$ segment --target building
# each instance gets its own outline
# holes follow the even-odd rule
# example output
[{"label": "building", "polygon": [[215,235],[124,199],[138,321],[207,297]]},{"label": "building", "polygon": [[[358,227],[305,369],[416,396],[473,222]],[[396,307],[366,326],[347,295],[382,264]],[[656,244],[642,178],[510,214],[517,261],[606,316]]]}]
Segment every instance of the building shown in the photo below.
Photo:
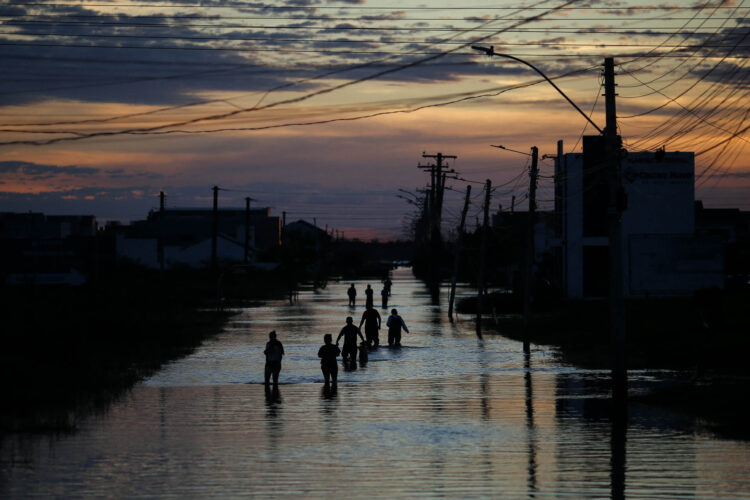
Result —
[{"label": "building", "polygon": [[[161,266],[160,258],[163,254],[165,268],[184,267],[205,267],[210,265],[214,224],[214,212],[210,209],[170,209],[150,212],[146,220],[134,222],[131,226],[112,227],[116,234],[115,243],[117,258],[130,260],[150,268],[157,268]],[[247,214],[244,209],[220,209],[217,214],[217,262],[221,265],[245,261],[245,249],[247,244],[247,260],[253,263],[258,253],[270,250],[278,246],[281,238],[281,217],[270,215],[270,208],[257,208],[250,210],[249,219],[250,225],[246,224]]]},{"label": "building", "polygon": [[98,262],[97,231],[97,221],[93,215],[62,215],[52,216],[41,213],[27,212],[29,213],[0,213],[0,273],[7,284],[32,284],[79,285],[84,283],[91,272],[95,271]]},{"label": "building", "polygon": [[[694,157],[692,152],[654,152],[629,153],[621,160],[622,186],[628,206],[621,216],[624,289],[625,297],[689,295],[702,288],[724,287],[723,243],[721,238],[707,234],[696,234],[694,190]],[[560,271],[564,295],[569,298],[595,297],[608,295],[609,262],[607,174],[603,160],[603,144],[600,136],[584,137],[584,153],[563,154],[556,163],[555,185]]]},{"label": "building", "polygon": [[301,219],[294,222],[287,224],[284,228],[285,235],[288,237],[295,237],[310,243],[316,251],[322,250],[331,241],[331,236],[324,230],[304,220]]}]

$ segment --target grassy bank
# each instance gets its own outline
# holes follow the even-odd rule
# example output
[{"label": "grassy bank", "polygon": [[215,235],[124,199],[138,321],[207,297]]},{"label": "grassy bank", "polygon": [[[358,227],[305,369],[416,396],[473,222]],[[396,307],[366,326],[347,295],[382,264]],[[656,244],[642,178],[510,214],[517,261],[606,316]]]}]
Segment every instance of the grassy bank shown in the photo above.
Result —
[{"label": "grassy bank", "polygon": [[0,425],[2,430],[66,430],[74,428],[77,419],[90,413],[103,410],[132,385],[157,370],[163,363],[189,353],[207,337],[219,331],[228,314],[215,312],[216,278],[208,273],[173,273],[164,275],[135,269],[123,269],[108,274],[83,287],[4,287],[0,292],[3,306],[1,367],[5,402]]},{"label": "grassy bank", "polygon": [[[647,394],[634,399],[653,405],[658,405],[693,416],[702,428],[733,437],[750,438],[746,423],[750,417],[750,371],[747,367],[747,357],[750,350],[750,296],[746,293],[701,295],[687,298],[633,300],[626,302],[626,350],[627,366],[631,369],[669,369],[678,371],[672,383],[656,386]],[[611,357],[607,301],[555,301],[538,304],[530,320],[529,339],[532,343],[558,346],[563,361],[589,368],[609,369]],[[491,315],[494,307],[497,322],[488,321],[491,331],[522,341],[524,334],[518,299],[506,294],[493,294],[485,313]],[[475,299],[459,304],[460,312],[473,313],[476,305]]]}]

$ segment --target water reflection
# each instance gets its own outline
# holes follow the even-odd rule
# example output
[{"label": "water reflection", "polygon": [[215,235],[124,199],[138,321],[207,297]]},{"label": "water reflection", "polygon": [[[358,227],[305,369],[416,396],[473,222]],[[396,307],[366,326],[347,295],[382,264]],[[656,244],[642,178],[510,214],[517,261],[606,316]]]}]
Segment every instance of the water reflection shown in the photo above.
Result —
[{"label": "water reflection", "polygon": [[528,454],[528,492],[530,498],[536,498],[536,472],[537,468],[536,459],[536,452],[534,430],[534,418],[533,393],[531,367],[531,357],[530,352],[524,352],[524,371],[525,393],[525,408],[527,432]]},{"label": "water reflection", "polygon": [[[552,351],[536,346],[524,357],[520,344],[489,333],[477,340],[471,318],[449,323],[446,311],[432,305],[428,289],[402,272],[394,278],[391,301],[410,327],[402,349],[380,348],[369,352],[368,365],[339,371],[338,391],[325,390],[317,354],[323,333],[337,334],[345,317],[351,314],[346,302],[347,283],[330,283],[325,291],[303,291],[292,306],[285,300],[241,311],[222,334],[210,340],[189,357],[169,365],[113,407],[107,415],[83,423],[74,436],[5,436],[0,456],[0,497],[213,497],[412,498],[416,497],[607,498],[704,497],[750,496],[750,445],[697,435],[691,422],[655,408],[631,405],[623,420],[612,414],[608,372],[581,369],[560,363]],[[262,350],[271,329],[276,329],[285,349],[280,391],[264,393]],[[644,384],[658,375],[633,372],[631,382]],[[355,316],[365,310],[361,304],[354,309]],[[459,288],[459,297],[474,292]]]},{"label": "water reflection", "polygon": [[627,407],[619,405],[613,405],[613,411],[611,427],[611,465],[612,469],[611,476],[611,498],[615,500],[625,499],[625,491],[626,449],[627,425]]}]

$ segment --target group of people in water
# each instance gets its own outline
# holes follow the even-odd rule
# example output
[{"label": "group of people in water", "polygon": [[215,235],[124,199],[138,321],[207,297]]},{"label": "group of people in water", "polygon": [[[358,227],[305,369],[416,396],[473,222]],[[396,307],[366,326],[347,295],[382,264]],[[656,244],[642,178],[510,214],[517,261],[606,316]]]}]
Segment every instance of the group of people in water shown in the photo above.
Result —
[{"label": "group of people in water", "polygon": [[[338,364],[337,359],[340,354],[345,365],[355,366],[358,354],[360,363],[366,363],[369,349],[377,349],[380,343],[379,334],[382,324],[380,313],[372,306],[372,298],[373,292],[369,284],[365,292],[367,297],[366,308],[361,318],[359,326],[355,326],[352,316],[346,317],[346,324],[341,330],[334,345],[331,334],[324,334],[324,345],[319,348],[318,355],[321,361],[321,368],[325,382],[325,388],[337,387]],[[283,346],[277,338],[276,331],[271,331],[264,352],[266,360],[264,381],[268,390],[272,378],[274,388],[278,389],[278,380],[281,367],[281,360],[284,354]],[[409,334],[409,330],[403,319],[394,307],[385,324],[388,329],[388,347],[401,347],[401,340],[402,330]],[[349,305],[353,306],[356,294],[353,283],[348,291],[350,299]],[[384,281],[383,294],[390,294],[390,278]],[[384,295],[383,303],[385,308],[388,300]],[[343,349],[339,347],[339,343],[343,336]],[[364,337],[361,329],[364,324]],[[362,342],[358,343],[358,337]]]},{"label": "group of people in water", "polygon": [[[382,281],[383,287],[381,291],[381,301],[383,310],[388,308],[388,299],[391,294],[391,289],[392,281],[387,277]],[[357,291],[353,282],[347,291],[349,302],[349,307],[356,307],[356,303]],[[374,295],[374,290],[372,289],[370,284],[368,284],[365,290],[366,302],[365,306],[373,307]]]}]

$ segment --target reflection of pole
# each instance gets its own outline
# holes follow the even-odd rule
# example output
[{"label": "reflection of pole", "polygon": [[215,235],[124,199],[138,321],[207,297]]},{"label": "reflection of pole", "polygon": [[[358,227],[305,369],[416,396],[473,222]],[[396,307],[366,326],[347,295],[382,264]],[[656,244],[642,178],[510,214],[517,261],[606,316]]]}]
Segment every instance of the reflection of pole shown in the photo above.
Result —
[{"label": "reflection of pole", "polygon": [[621,140],[617,133],[614,70],[613,58],[606,58],[604,74],[606,124],[604,135],[606,160],[608,175],[608,227],[609,239],[610,295],[609,299],[610,311],[611,344],[613,360],[612,367],[613,396],[616,405],[625,405],[627,394],[627,373],[625,355],[625,324],[622,258],[622,245],[621,222],[624,198],[622,191],[620,167],[620,154]]},{"label": "reflection of pole", "polygon": [[453,274],[452,274],[450,295],[449,304],[448,315],[451,322],[453,321],[453,310],[455,295],[457,275],[464,236],[465,221],[468,209],[470,198],[471,186],[467,184],[465,203],[461,215],[460,223],[458,229],[455,252]]},{"label": "reflection of pole", "polygon": [[529,492],[528,496],[532,499],[535,495],[536,487],[536,471],[537,467],[535,454],[534,425],[533,394],[531,371],[530,356],[527,352],[524,357],[524,377],[526,393],[526,418],[527,428],[528,450],[528,484]]},{"label": "reflection of pole", "polygon": [[624,412],[619,411],[615,408],[611,426],[611,439],[610,443],[611,449],[611,455],[610,459],[611,465],[611,499],[616,500],[625,500],[626,462],[627,417]]},{"label": "reflection of pole", "polygon": [[484,215],[481,238],[480,257],[477,285],[478,289],[477,294],[476,329],[477,336],[481,337],[481,326],[483,303],[483,298],[485,291],[485,278],[486,256],[487,239],[489,230],[489,211],[491,187],[491,180],[487,179],[485,187],[485,200],[483,208]]},{"label": "reflection of pole", "polygon": [[213,216],[212,231],[211,254],[211,268],[216,271],[217,268],[217,250],[218,228],[218,193],[219,189],[216,185],[212,188],[213,192]]},{"label": "reflection of pole", "polygon": [[538,148],[535,146],[531,148],[532,153],[531,158],[531,165],[529,173],[530,182],[529,191],[529,203],[526,248],[525,273],[524,296],[523,308],[524,316],[524,333],[523,342],[524,352],[529,352],[529,326],[531,307],[531,290],[533,281],[534,247],[534,231],[536,208],[536,192],[538,172]]}]

